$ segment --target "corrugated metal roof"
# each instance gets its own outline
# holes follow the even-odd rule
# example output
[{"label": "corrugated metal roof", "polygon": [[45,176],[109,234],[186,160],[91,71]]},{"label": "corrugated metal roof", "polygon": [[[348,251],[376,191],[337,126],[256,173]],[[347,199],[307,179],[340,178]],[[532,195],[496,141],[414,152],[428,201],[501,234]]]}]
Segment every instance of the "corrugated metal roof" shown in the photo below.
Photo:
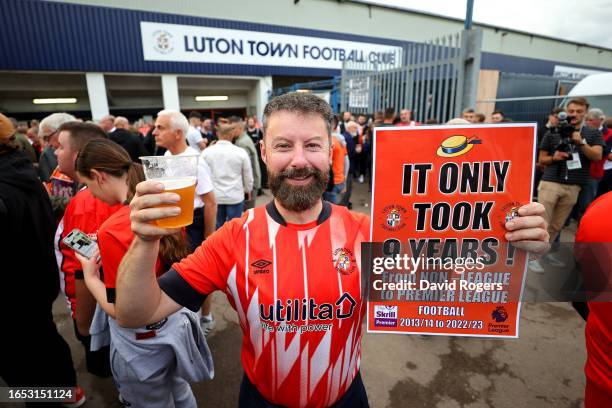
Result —
[{"label": "corrugated metal roof", "polygon": [[[341,40],[401,45],[409,42],[333,32],[255,23],[114,8],[35,0],[2,0],[0,4],[0,70],[116,72],[158,73],[261,76],[265,75],[332,76],[339,74],[339,70],[296,67],[178,62],[144,61],[140,30],[141,21],[212,27],[315,37]],[[555,62],[490,53],[483,53],[482,68],[499,69],[503,71],[532,73],[552,75]]]},{"label": "corrugated metal roof", "polygon": [[[172,73],[198,74],[253,75],[311,75],[329,76],[338,74],[340,70],[273,66],[144,61],[139,23],[143,21],[257,31],[356,41],[383,43],[400,46],[401,42],[376,38],[271,25],[139,11],[113,8],[79,5],[46,1],[22,0],[3,0],[0,16],[0,70],[41,70]],[[27,24],[14,16],[29,16]]]}]

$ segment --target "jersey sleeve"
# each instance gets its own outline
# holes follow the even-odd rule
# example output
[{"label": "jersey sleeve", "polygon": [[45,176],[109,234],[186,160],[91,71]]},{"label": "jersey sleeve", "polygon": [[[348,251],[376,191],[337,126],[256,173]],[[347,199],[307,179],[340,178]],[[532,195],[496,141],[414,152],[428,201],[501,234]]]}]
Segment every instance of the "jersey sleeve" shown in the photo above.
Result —
[{"label": "jersey sleeve", "polygon": [[236,262],[232,248],[236,236],[244,222],[244,216],[228,222],[204,241],[191,255],[172,265],[172,268],[158,279],[159,286],[168,296],[178,303],[193,310],[198,309],[206,295],[218,290],[225,290],[227,278],[231,269]]},{"label": "jersey sleeve", "polygon": [[[61,254],[61,256],[58,260],[58,266],[61,272],[67,277],[72,277],[72,279],[83,279],[82,267],[73,250],[64,243],[63,240],[78,224],[78,218],[71,215],[74,213],[75,201],[71,200],[66,208],[64,217],[57,229],[63,229],[59,235],[59,239],[56,243]],[[84,231],[80,229],[86,233],[89,231]]]},{"label": "jersey sleeve", "polygon": [[106,289],[107,302],[111,303],[115,303],[116,296],[115,293],[117,272],[122,259],[129,247],[129,243],[123,242],[114,235],[101,230],[98,236],[98,244],[102,261],[103,279]]}]

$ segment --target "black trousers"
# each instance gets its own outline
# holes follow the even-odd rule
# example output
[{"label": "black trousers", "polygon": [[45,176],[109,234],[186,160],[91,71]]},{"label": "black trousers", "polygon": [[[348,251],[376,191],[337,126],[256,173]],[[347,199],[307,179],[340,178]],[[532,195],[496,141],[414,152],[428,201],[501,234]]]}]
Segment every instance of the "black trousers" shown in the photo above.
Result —
[{"label": "black trousers", "polygon": [[94,351],[90,351],[91,336],[83,336],[77,331],[76,321],[73,320],[74,330],[76,336],[83,346],[85,352],[86,366],[87,371],[92,374],[103,378],[112,376],[110,365],[110,346],[105,346],[98,350]]},{"label": "black trousers", "polygon": [[[358,373],[354,380],[343,396],[337,402],[330,407],[334,408],[368,408],[369,405],[366,391],[361,378],[360,373]],[[239,408],[280,408],[281,406],[272,404],[266,401],[246,375],[244,374],[240,389],[239,400]]]},{"label": "black trousers", "polygon": [[[58,332],[52,317],[51,309],[37,316],[36,312],[20,314],[21,319],[15,319],[3,320],[3,327],[9,331],[2,337],[5,345],[0,348],[0,377],[11,387],[75,387],[77,383],[70,350],[68,345]],[[55,406],[59,404],[29,403],[25,406],[43,407],[48,406]]]},{"label": "black trousers", "polygon": [[190,252],[193,252],[204,240],[204,216],[203,207],[194,209],[193,224],[186,226],[186,231],[189,247],[190,245]]}]

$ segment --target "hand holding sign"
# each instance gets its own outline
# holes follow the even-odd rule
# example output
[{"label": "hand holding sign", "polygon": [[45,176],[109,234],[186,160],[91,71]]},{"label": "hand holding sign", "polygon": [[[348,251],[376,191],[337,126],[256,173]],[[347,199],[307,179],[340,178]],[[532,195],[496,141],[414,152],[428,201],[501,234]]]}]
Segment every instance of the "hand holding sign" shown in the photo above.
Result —
[{"label": "hand holding sign", "polygon": [[[374,186],[371,242],[380,243],[382,257],[377,261],[384,270],[370,276],[376,287],[371,288],[368,309],[368,331],[518,337],[519,301],[527,259],[525,252],[516,251],[516,247],[528,245],[525,249],[540,251],[547,249],[548,235],[543,217],[544,206],[531,202],[531,182],[534,163],[535,125],[514,125],[438,127],[403,129],[383,128],[375,130]],[[385,266],[390,258],[399,261],[417,260],[419,265],[408,271]]]}]

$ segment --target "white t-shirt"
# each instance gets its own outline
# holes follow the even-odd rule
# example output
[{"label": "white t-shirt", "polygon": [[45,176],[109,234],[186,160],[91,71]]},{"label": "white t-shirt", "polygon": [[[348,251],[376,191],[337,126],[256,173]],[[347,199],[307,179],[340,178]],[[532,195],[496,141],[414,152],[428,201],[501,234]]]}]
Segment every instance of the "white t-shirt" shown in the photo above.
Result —
[{"label": "white t-shirt", "polygon": [[201,150],[198,144],[199,142],[203,140],[202,134],[201,134],[200,130],[199,130],[192,126],[189,126],[189,129],[186,137],[188,145],[193,148],[196,152],[197,154],[201,154]]},{"label": "white t-shirt", "polygon": [[[205,205],[204,204],[200,196],[205,194],[213,190],[212,178],[210,168],[206,162],[199,157],[198,162],[197,182],[196,187],[194,201],[194,209],[201,208]],[[199,155],[198,151],[188,145],[187,149],[177,155]],[[167,156],[172,156],[171,152],[167,150],[164,155]]]},{"label": "white t-shirt", "polygon": [[228,205],[237,204],[244,201],[244,196],[246,192],[251,192],[253,188],[253,178],[250,160],[245,150],[225,140],[220,140],[215,144],[206,148],[202,153],[201,157],[210,167],[214,186],[215,198],[218,204]]}]

